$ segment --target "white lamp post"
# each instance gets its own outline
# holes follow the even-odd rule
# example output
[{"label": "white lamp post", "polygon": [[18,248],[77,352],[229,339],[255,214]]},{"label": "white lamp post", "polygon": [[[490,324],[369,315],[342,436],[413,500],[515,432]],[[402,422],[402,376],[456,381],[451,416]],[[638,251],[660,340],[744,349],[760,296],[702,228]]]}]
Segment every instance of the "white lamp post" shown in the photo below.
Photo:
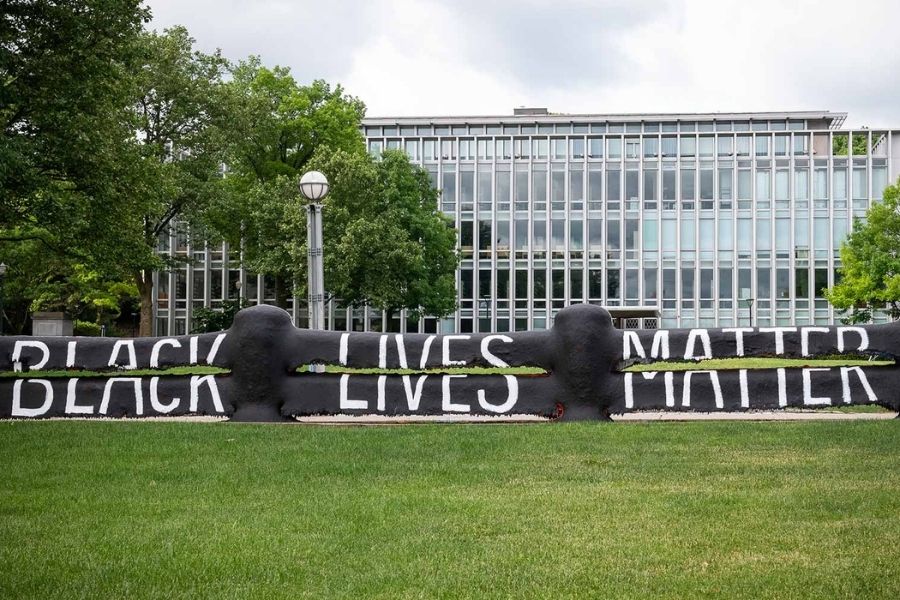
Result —
[{"label": "white lamp post", "polygon": [[300,192],[307,201],[308,290],[309,329],[325,329],[324,308],[324,278],[322,224],[322,208],[321,201],[328,194],[329,184],[326,177],[318,171],[309,171],[302,176],[299,183]]},{"label": "white lamp post", "polygon": [[739,301],[747,302],[748,311],[749,315],[749,324],[752,329],[753,326],[753,314],[752,310],[753,304],[755,300],[751,295],[751,288],[741,288],[740,297]]}]

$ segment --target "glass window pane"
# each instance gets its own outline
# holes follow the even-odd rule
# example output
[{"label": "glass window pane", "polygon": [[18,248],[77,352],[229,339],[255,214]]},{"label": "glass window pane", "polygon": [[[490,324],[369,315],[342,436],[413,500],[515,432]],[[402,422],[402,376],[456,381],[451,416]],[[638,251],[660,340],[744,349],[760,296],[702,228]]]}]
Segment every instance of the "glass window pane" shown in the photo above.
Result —
[{"label": "glass window pane", "polygon": [[672,251],[676,250],[677,222],[673,219],[664,219],[662,222],[661,232],[662,238],[662,250]]},{"label": "glass window pane", "polygon": [[602,250],[602,219],[588,219],[588,242],[590,250]]},{"label": "glass window pane", "polygon": [[868,199],[867,180],[867,175],[865,167],[853,169],[853,199]]},{"label": "glass window pane", "polygon": [[583,238],[584,234],[583,227],[583,221],[575,219],[570,222],[570,239],[569,250],[583,250]]},{"label": "glass window pane", "polygon": [[601,269],[590,269],[588,272],[588,296],[592,299],[600,299],[602,296],[602,273]]},{"label": "glass window pane", "polygon": [[787,200],[789,197],[789,172],[785,169],[778,169],[775,173],[775,200]]},{"label": "glass window pane", "polygon": [[733,173],[732,169],[719,169],[719,199],[724,200],[732,200],[732,185]]},{"label": "glass window pane", "polygon": [[834,169],[833,176],[833,199],[839,199],[846,200],[848,196],[847,183],[847,173],[846,169]]},{"label": "glass window pane", "polygon": [[745,200],[751,199],[752,195],[752,178],[750,170],[738,170],[738,199]]},{"label": "glass window pane", "polygon": [[676,269],[672,268],[663,269],[662,286],[662,297],[666,299],[676,299]]},{"label": "glass window pane", "polygon": [[695,199],[695,175],[696,171],[692,169],[681,169],[681,196],[682,200],[691,200]]},{"label": "glass window pane", "polygon": [[719,268],[719,299],[730,299],[733,297],[732,286],[733,271],[729,268]]},{"label": "glass window pane", "polygon": [[797,200],[807,200],[809,197],[809,175],[808,177],[809,170],[805,168],[795,168],[795,181],[794,198]]},{"label": "glass window pane", "polygon": [[700,170],[700,198],[706,200],[710,200],[714,198],[714,170],[711,168],[704,168]]},{"label": "glass window pane", "polygon": [[638,200],[639,174],[637,170],[627,170],[625,174],[626,192],[626,200]]},{"label": "glass window pane", "polygon": [[622,143],[621,138],[608,138],[607,143],[607,157],[610,159],[617,159],[621,158],[622,152]]},{"label": "glass window pane", "polygon": [[620,299],[620,271],[617,269],[607,270],[607,298],[612,299]]},{"label": "glass window pane", "polygon": [[702,268],[700,271],[700,297],[703,298],[708,299],[713,297],[713,288],[714,270],[709,268]]},{"label": "glass window pane", "polygon": [[757,219],[756,226],[756,234],[757,248],[761,250],[770,249],[771,247],[771,226],[770,221],[766,218]]},{"label": "glass window pane", "polygon": [[643,279],[644,289],[643,291],[644,299],[649,301],[657,299],[657,268],[645,268],[643,271]]},{"label": "glass window pane", "polygon": [[681,291],[683,299],[692,299],[696,297],[694,282],[694,269],[690,267],[682,267],[681,272],[682,286]]},{"label": "glass window pane", "polygon": [[794,246],[798,248],[809,249],[809,222],[808,218],[797,218],[794,222]]},{"label": "glass window pane", "polygon": [[638,219],[625,219],[625,249],[630,250],[637,249],[638,235]]},{"label": "glass window pane", "polygon": [[620,249],[620,238],[621,234],[620,229],[621,221],[618,219],[610,219],[607,223],[607,245],[609,249],[617,250]]},{"label": "glass window pane", "polygon": [[715,221],[712,219],[705,218],[700,220],[699,225],[699,234],[700,250],[714,250],[715,239],[716,235],[715,228]]},{"label": "glass window pane", "polygon": [[776,250],[781,250],[783,251],[790,250],[791,246],[791,242],[790,227],[791,223],[789,218],[778,217],[775,222],[775,240]]},{"label": "glass window pane", "polygon": [[658,236],[657,221],[654,219],[645,219],[643,222],[643,240],[642,242],[644,251],[658,251]]},{"label": "glass window pane", "polygon": [[621,170],[607,170],[607,201],[621,201]]},{"label": "glass window pane", "polygon": [[643,174],[644,194],[643,193],[644,200],[657,200],[657,169],[645,169]]},{"label": "glass window pane", "polygon": [[719,250],[733,250],[733,221],[723,219],[718,222],[719,226]]},{"label": "glass window pane", "polygon": [[884,191],[887,185],[887,170],[886,166],[873,166],[872,171],[872,198],[877,199],[882,199]]},{"label": "glass window pane", "polygon": [[765,299],[771,297],[771,272],[769,267],[761,267],[757,269],[757,298]]},{"label": "glass window pane", "polygon": [[681,246],[682,250],[695,250],[695,222],[691,219],[685,219],[681,221]]},{"label": "glass window pane", "polygon": [[828,192],[827,169],[823,168],[816,168],[814,174],[815,181],[814,182],[814,186],[815,199],[828,199]]},{"label": "glass window pane", "polygon": [[569,200],[574,210],[580,210],[583,208],[584,194],[584,186],[583,184],[584,174],[583,170],[571,170],[569,173]]},{"label": "glass window pane", "polygon": [[717,152],[720,157],[727,157],[732,155],[733,151],[733,138],[730,136],[720,136],[718,139],[718,145]]},{"label": "glass window pane", "polygon": [[742,218],[737,220],[737,240],[738,250],[750,250],[752,246],[752,221],[748,218]]},{"label": "glass window pane", "polygon": [[676,182],[677,174],[674,169],[663,170],[663,182],[662,199],[671,201],[676,200],[677,194]]},{"label": "glass window pane", "polygon": [[532,175],[532,202],[536,210],[542,210],[546,208],[547,194],[547,171],[534,171]]},{"label": "glass window pane", "polygon": [[809,295],[809,269],[805,267],[795,269],[795,293],[798,298],[807,298]]},{"label": "glass window pane", "polygon": [[661,153],[662,157],[669,157],[673,158],[677,156],[677,137],[662,137]]},{"label": "glass window pane", "polygon": [[756,172],[756,199],[764,201],[770,199],[770,186],[771,174],[769,170],[762,170],[758,169]]},{"label": "glass window pane", "polygon": [[588,173],[588,191],[589,209],[597,210],[602,207],[602,171],[598,170],[590,170]]}]

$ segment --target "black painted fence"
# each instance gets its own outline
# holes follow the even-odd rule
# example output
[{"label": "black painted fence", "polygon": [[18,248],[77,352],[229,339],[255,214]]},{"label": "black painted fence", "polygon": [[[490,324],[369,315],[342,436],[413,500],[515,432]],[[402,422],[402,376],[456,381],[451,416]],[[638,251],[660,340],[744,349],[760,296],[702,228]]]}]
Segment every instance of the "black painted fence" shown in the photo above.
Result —
[{"label": "black painted fence", "polygon": [[[592,305],[575,305],[560,312],[551,331],[449,335],[322,332],[296,329],[285,311],[266,305],[241,310],[229,331],[202,335],[137,339],[0,337],[0,371],[29,371],[30,378],[0,377],[0,418],[93,417],[136,417],[195,414],[230,416],[234,421],[278,421],[306,415],[358,414],[405,415],[477,414],[488,415],[530,414],[567,420],[605,419],[611,414],[642,410],[725,411],[874,404],[897,410],[900,405],[900,366],[881,366],[666,372],[621,372],[631,362],[738,357],[810,357],[843,353],[894,359],[900,352],[900,325],[777,327],[624,331],[615,329],[606,310]],[[228,374],[183,376],[129,376],[129,370],[206,364],[230,369]],[[321,363],[356,368],[410,369],[412,374],[297,373],[298,365]],[[539,367],[544,374],[530,375],[441,373],[450,367],[521,367]],[[117,371],[110,377],[78,377],[78,370]],[[71,377],[41,377],[41,370],[71,370]]]}]

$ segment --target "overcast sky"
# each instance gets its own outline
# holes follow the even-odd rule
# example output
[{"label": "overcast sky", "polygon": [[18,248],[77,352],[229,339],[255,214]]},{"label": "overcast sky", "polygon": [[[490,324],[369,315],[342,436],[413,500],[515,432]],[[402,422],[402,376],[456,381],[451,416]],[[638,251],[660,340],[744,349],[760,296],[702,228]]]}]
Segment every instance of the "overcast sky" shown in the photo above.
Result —
[{"label": "overcast sky", "polygon": [[546,106],[553,112],[575,113],[760,111],[767,110],[825,110],[849,112],[848,126],[900,127],[900,2],[892,0],[308,0],[146,0],[154,13],[153,29],[184,24],[205,52],[219,47],[230,60],[258,54],[265,65],[287,65],[301,83],[320,78],[339,84],[366,103],[369,116],[453,115],[510,115],[514,106]]}]

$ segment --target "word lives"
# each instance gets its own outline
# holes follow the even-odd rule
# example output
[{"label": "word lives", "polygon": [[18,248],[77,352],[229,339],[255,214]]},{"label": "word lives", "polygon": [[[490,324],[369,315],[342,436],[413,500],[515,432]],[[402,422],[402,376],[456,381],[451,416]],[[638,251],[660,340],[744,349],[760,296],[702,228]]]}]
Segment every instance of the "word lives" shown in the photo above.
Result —
[{"label": "word lives", "polygon": [[[411,413],[467,413],[478,412],[501,414],[511,412],[519,399],[519,383],[515,376],[471,376],[467,374],[424,373],[416,375],[367,375],[341,374],[339,381],[339,407],[340,411]],[[383,369],[387,367],[389,350],[394,348],[400,369],[416,369],[422,371],[435,363],[434,353],[440,353],[440,368],[464,367],[470,362],[461,355],[472,350],[471,335],[440,335],[439,349],[432,347],[439,336],[429,335],[422,343],[418,365],[409,366],[407,341],[401,334],[380,336],[378,346],[378,366]],[[513,344],[513,339],[505,335],[495,334],[483,337],[477,347],[478,357],[491,366],[502,368],[510,366],[491,351],[492,344]],[[345,367],[348,363],[350,334],[341,334],[339,350],[339,363]],[[456,355],[453,348],[458,345],[463,347],[463,351]]]}]

